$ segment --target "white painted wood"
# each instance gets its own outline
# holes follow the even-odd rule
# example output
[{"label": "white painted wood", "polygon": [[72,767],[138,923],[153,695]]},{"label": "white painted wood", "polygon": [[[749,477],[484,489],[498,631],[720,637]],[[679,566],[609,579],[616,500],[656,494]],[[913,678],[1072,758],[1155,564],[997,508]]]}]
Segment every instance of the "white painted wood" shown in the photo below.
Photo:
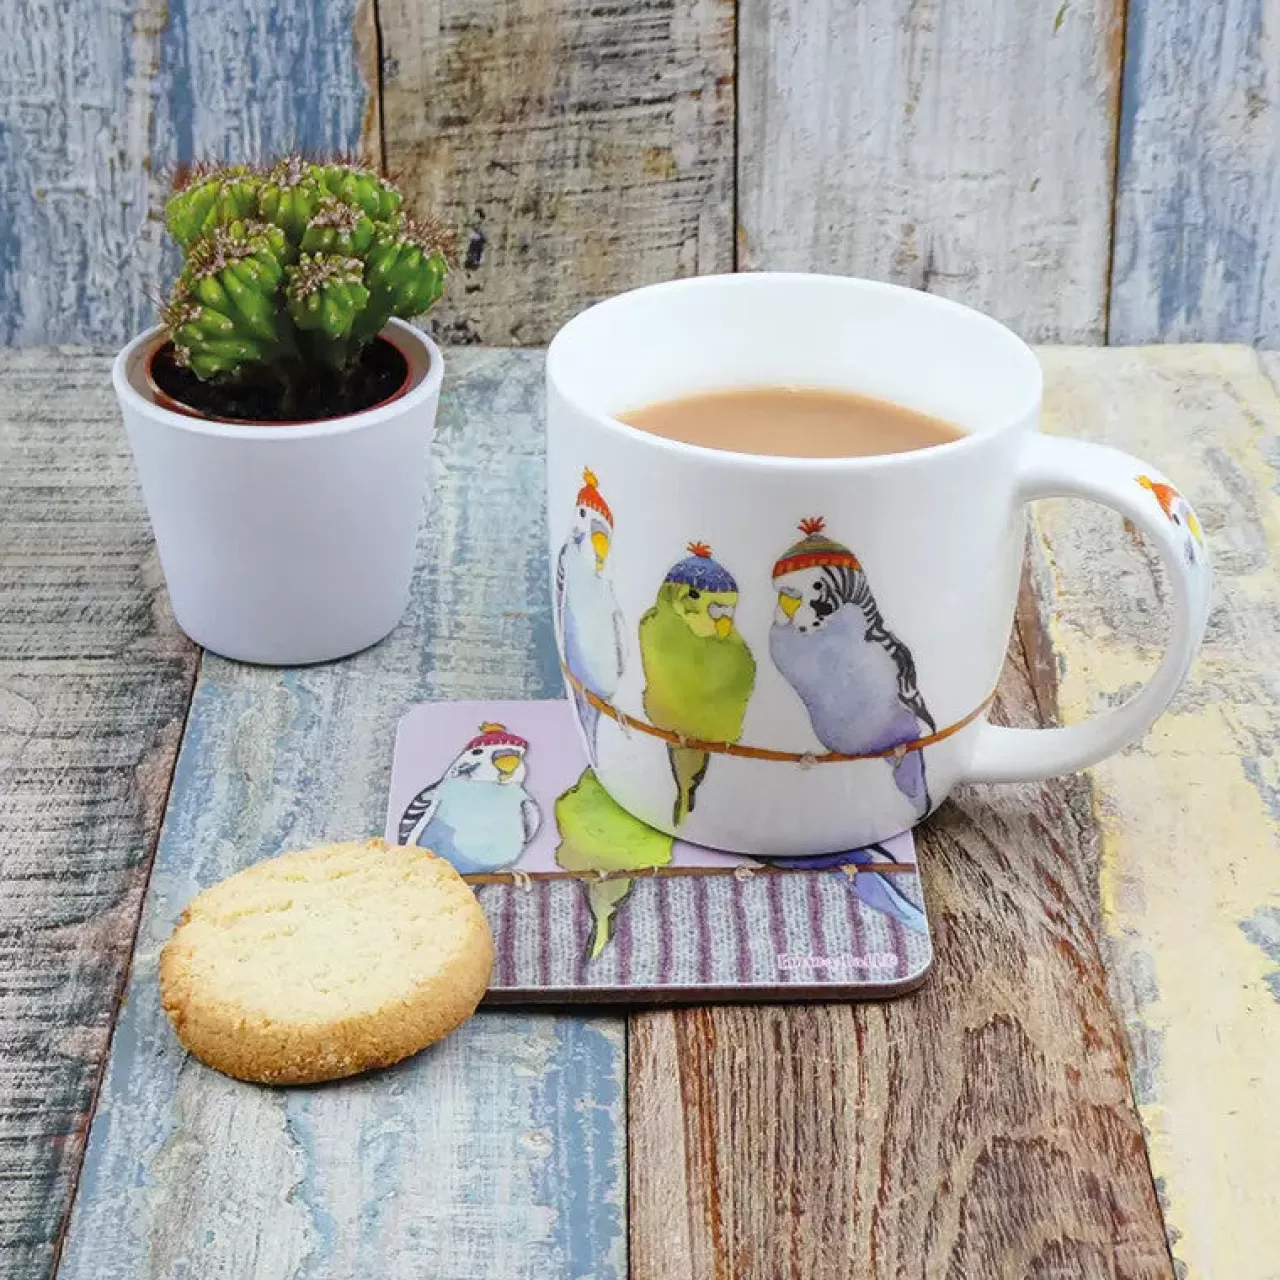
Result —
[{"label": "white painted wood", "polygon": [[1121,0],[1079,0],[1057,4],[872,0],[742,0],[739,13],[738,227],[740,268],[837,271],[899,282],[941,293],[986,310],[1033,340],[1101,342],[1104,336],[1116,109],[1120,72]]},{"label": "white painted wood", "polygon": [[1280,346],[1280,0],[1130,0],[1117,177],[1115,251],[1109,341],[1123,344],[1156,341],[1235,341]]}]

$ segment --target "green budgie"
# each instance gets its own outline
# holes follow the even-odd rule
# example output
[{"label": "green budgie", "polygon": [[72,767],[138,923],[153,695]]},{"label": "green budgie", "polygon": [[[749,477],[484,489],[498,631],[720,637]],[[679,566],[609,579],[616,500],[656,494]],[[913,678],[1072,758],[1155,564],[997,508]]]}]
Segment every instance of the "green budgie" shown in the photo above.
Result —
[{"label": "green budgie", "polygon": [[[562,838],[555,856],[558,865],[569,872],[640,872],[668,865],[672,861],[673,838],[644,824],[617,805],[603,789],[591,768],[587,768],[574,786],[562,794],[555,803],[555,819]],[[598,958],[611,935],[613,916],[632,888],[632,878],[616,875],[588,881],[586,890],[594,925],[587,958]]]},{"label": "green budgie", "polygon": [[[686,739],[733,744],[741,735],[744,715],[754,686],[756,663],[734,622],[739,589],[731,574],[711,557],[710,548],[697,542],[689,547],[690,555],[672,567],[659,590],[656,604],[643,616],[639,628],[640,649],[646,684],[642,701],[648,720],[655,726]],[[710,758],[708,751],[675,743],[667,748],[676,789],[672,823],[678,828],[692,810]]]}]

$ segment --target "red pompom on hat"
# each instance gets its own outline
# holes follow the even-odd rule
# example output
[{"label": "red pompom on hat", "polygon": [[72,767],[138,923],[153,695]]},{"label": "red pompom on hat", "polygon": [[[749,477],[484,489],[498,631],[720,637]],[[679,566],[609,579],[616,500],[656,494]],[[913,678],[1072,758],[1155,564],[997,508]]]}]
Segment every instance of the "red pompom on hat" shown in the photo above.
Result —
[{"label": "red pompom on hat", "polygon": [[480,727],[480,733],[468,742],[463,750],[470,750],[474,748],[503,745],[515,747],[524,750],[528,748],[527,740],[507,731],[504,725],[493,722],[484,722]]},{"label": "red pompom on hat", "polygon": [[821,517],[803,519],[798,526],[804,537],[790,547],[775,564],[772,576],[775,580],[794,571],[821,566],[837,566],[857,570],[861,568],[859,561],[849,549],[824,534],[825,520]]},{"label": "red pompom on hat", "polygon": [[597,476],[589,469],[583,469],[583,487],[577,492],[577,505],[587,507],[601,515],[612,528],[614,522],[612,511],[599,491]]}]

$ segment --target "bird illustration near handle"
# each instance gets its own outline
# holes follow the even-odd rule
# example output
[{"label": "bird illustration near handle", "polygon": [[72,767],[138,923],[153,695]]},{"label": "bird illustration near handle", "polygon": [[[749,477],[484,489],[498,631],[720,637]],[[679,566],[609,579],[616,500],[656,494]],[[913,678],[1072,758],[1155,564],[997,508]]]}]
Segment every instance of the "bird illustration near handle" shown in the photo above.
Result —
[{"label": "bird illustration near handle", "polygon": [[[775,665],[803,702],[816,737],[831,752],[852,755],[886,751],[937,731],[918,686],[915,664],[910,650],[885,624],[862,567],[851,550],[826,535],[821,517],[800,522],[801,537],[775,564],[772,576],[778,602],[770,635],[770,651]],[[922,816],[931,808],[922,751],[887,756],[896,786]]]},{"label": "bird illustration near handle", "polygon": [[608,560],[612,544],[614,516],[600,491],[596,475],[587,468],[578,492],[570,528],[557,560],[555,587],[555,617],[564,663],[581,688],[573,687],[570,691],[592,765],[597,759],[597,733],[601,714],[588,697],[589,692],[607,703],[613,699],[622,677],[626,656],[623,619],[608,571]]},{"label": "bird illustration near handle", "polygon": [[659,589],[655,603],[643,616],[639,625],[639,642],[645,681],[643,704],[648,719],[655,727],[677,735],[682,741],[667,748],[676,791],[672,814],[673,825],[679,827],[694,809],[698,792],[708,769],[710,753],[684,743],[684,739],[718,743],[735,743],[741,737],[744,715],[755,684],[756,662],[733,620],[740,592],[733,576],[715,560],[706,544],[692,543],[687,557],[672,565]]},{"label": "bird illustration near handle", "polygon": [[1153,495],[1171,524],[1184,532],[1183,553],[1187,564],[1194,567],[1198,564],[1204,545],[1203,534],[1197,515],[1186,498],[1176,489],[1145,474],[1140,474],[1136,478],[1138,484]]}]

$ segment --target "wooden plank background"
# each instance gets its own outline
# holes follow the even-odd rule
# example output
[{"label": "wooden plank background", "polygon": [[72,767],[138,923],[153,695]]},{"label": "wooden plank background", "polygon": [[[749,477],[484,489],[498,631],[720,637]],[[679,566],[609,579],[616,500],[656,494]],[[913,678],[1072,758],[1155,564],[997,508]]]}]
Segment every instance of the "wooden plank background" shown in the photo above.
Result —
[{"label": "wooden plank background", "polygon": [[12,0],[0,15],[0,345],[82,340],[117,344],[148,322],[174,266],[156,218],[171,164],[205,156],[259,157],[289,146],[360,151],[396,171],[413,197],[444,212],[460,229],[464,264],[436,321],[449,340],[537,344],[584,303],[631,285],[688,273],[763,267],[837,270],[910,283],[974,303],[1039,341],[1236,340],[1280,344],[1280,1],[1043,0],[994,6],[977,0],[640,0],[633,4],[569,0],[239,0],[211,7],[187,0]]},{"label": "wooden plank background", "polygon": [[316,150],[356,150],[373,123],[370,97],[359,68],[376,66],[370,11],[356,9],[356,0],[229,0],[212,5],[195,0],[8,0],[0,6],[0,345],[48,342],[120,342],[154,321],[154,300],[166,291],[177,261],[159,220],[167,176],[176,163],[202,157],[255,159],[295,146]]},{"label": "wooden plank background", "polygon": [[386,160],[416,202],[445,211],[460,228],[465,264],[436,321],[448,340],[523,345],[544,342],[567,317],[587,303],[637,284],[733,268],[734,0],[642,0],[604,5],[595,0],[465,0],[445,5],[409,0],[378,0],[384,46],[383,109]]},{"label": "wooden plank background", "polygon": [[887,279],[951,296],[993,313],[1031,340],[1100,342],[1105,338],[1116,110],[1119,102],[1123,0],[1077,0],[1069,5],[928,0],[912,5],[838,0],[742,0],[739,12],[739,266],[749,269],[825,270]]},{"label": "wooden plank background", "polygon": [[1280,0],[1129,0],[1123,106],[1120,123],[1111,339],[1118,343],[1217,340],[1280,346]]}]

